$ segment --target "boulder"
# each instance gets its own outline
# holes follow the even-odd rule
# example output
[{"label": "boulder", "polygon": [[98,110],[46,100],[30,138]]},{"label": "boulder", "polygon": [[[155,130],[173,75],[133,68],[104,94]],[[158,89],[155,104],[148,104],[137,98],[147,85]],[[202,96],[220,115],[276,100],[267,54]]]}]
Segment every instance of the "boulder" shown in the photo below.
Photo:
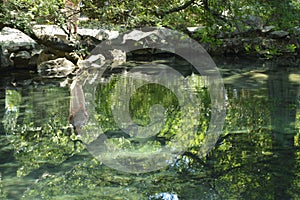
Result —
[{"label": "boulder", "polygon": [[45,36],[55,36],[62,39],[66,39],[67,38],[67,34],[61,28],[56,25],[34,25],[33,28],[34,33],[38,36],[37,37],[41,38]]},{"label": "boulder", "polygon": [[98,50],[96,54],[94,49],[93,53],[88,58],[83,61],[78,62],[78,64],[79,68],[84,69],[92,67],[95,68],[100,68],[105,64],[111,63],[110,64],[112,69],[113,68],[117,66],[126,62],[126,53],[124,50],[120,49],[109,49],[101,50],[101,48],[96,49]]},{"label": "boulder", "polygon": [[33,68],[37,69],[36,68],[38,64],[38,59],[40,55],[43,50],[39,48],[38,49],[34,49],[31,53],[31,57],[28,64],[29,64],[29,67]]},{"label": "boulder", "polygon": [[25,59],[28,65],[27,59],[28,61],[28,54],[30,55],[33,50],[37,48],[37,43],[32,39],[28,36],[20,31],[15,29],[4,27],[0,33],[0,42],[1,46],[0,57],[0,67],[11,67],[16,66],[14,67],[22,68],[22,66],[26,68],[28,67],[25,62],[24,64],[22,59]]},{"label": "boulder", "polygon": [[29,62],[31,58],[31,53],[27,51],[20,51],[15,54],[16,53],[12,53],[10,59],[13,60],[14,64],[14,67],[21,69],[29,68]]},{"label": "boulder", "polygon": [[0,43],[2,44],[2,48],[5,49],[6,49],[10,52],[13,52],[25,50],[31,50],[35,48],[37,44],[35,41],[25,34],[20,31],[18,31],[20,30],[4,27],[0,33]]},{"label": "boulder", "polygon": [[65,58],[59,58],[55,60],[46,61],[38,65],[38,72],[41,76],[49,78],[60,78],[65,77],[72,73],[75,69],[76,68],[74,64],[70,61]]},{"label": "boulder", "polygon": [[77,65],[78,61],[82,59],[81,58],[76,52],[73,52],[69,53],[65,53],[65,57],[70,61],[76,65]]},{"label": "boulder", "polygon": [[[65,40],[67,39],[67,35],[64,31],[63,29],[56,25],[34,25],[33,28],[34,33],[40,38],[44,36],[54,36],[61,39]],[[93,29],[87,28],[78,28],[78,34],[82,36],[91,36],[99,40],[114,39],[118,37],[119,36],[119,32],[118,31],[104,30],[106,29],[97,28]]]},{"label": "boulder", "polygon": [[268,33],[273,30],[274,30],[275,26],[266,26],[261,30],[263,34],[264,33]]},{"label": "boulder", "polygon": [[44,62],[57,59],[58,58],[60,57],[51,52],[47,49],[44,49],[39,55],[37,59],[37,65],[39,65]]},{"label": "boulder", "polygon": [[89,58],[84,60],[79,60],[78,64],[77,62],[79,68],[82,69],[87,69],[92,67],[93,68],[101,68],[105,63],[105,57],[101,54],[97,54],[89,56]]},{"label": "boulder", "polygon": [[103,40],[108,39],[108,35],[104,30],[100,29],[96,29],[80,28],[82,29],[78,29],[78,34],[82,36],[91,36],[97,39],[98,40],[102,41]]}]

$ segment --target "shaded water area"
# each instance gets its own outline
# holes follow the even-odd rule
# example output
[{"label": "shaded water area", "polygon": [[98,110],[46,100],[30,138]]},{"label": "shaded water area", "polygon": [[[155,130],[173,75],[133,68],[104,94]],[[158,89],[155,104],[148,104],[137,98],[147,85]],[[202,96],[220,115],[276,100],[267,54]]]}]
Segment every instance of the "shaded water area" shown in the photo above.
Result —
[{"label": "shaded water area", "polygon": [[[75,85],[76,90],[70,91],[70,86],[63,78],[58,80],[41,78],[34,73],[8,72],[1,74],[0,105],[0,118],[4,120],[0,127],[0,199],[152,199],[164,199],[168,200],[189,199],[300,199],[300,66],[258,61],[256,60],[215,58],[224,82],[226,94],[222,97],[226,100],[226,115],[222,133],[211,151],[205,156],[201,156],[203,142],[210,123],[212,104],[206,79],[199,74],[186,62],[177,58],[161,59],[144,62],[130,62],[118,68],[108,69],[101,79],[95,75],[97,71],[89,70],[79,77],[82,84]],[[188,105],[190,110],[199,112],[196,119],[180,110],[181,107],[176,95],[168,88],[158,84],[147,84],[137,88],[130,98],[118,98],[124,94],[121,88],[130,88],[132,83],[127,77],[130,70],[137,69],[132,75],[138,77],[144,74],[149,75],[166,66],[178,70],[191,88],[179,85],[178,89],[197,96],[200,101],[196,108],[191,109],[193,105]],[[114,169],[106,165],[104,161],[114,162],[114,150],[119,148],[127,152],[137,152],[145,156],[168,145],[180,148],[185,145],[182,151],[172,162],[166,158],[163,162],[168,164],[163,168],[143,173],[129,173]],[[128,110],[133,121],[140,126],[144,127],[152,123],[161,113],[167,117],[158,132],[150,137],[135,138],[133,135],[120,130],[119,118],[123,118],[122,112],[114,112],[114,108],[122,108],[124,101],[129,101]],[[102,149],[110,151],[102,154],[103,162],[95,156],[93,149],[86,149],[86,143],[95,148],[92,143],[104,137],[112,148]],[[137,160],[141,166],[146,168],[156,163],[143,162],[143,156],[134,160],[126,155],[117,154],[127,159],[129,165]],[[192,124],[198,131],[192,136],[181,126],[188,127]],[[150,107],[158,104],[162,105],[166,112],[160,112],[161,107]],[[76,104],[70,95],[77,96],[77,107],[72,105]],[[99,129],[100,125],[103,133],[94,135]],[[70,121],[76,126],[76,130],[70,125]],[[90,138],[84,138],[84,134],[90,134]],[[174,139],[180,142],[173,143]]]}]

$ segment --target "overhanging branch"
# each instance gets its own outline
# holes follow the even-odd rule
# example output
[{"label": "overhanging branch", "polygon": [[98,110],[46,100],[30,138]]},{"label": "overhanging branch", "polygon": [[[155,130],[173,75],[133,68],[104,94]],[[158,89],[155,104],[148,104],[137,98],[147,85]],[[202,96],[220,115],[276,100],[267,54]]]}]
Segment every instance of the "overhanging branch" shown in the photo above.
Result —
[{"label": "overhanging branch", "polygon": [[165,16],[166,15],[176,12],[178,12],[187,8],[196,2],[194,1],[196,0],[192,0],[185,2],[183,5],[173,8],[169,10],[158,13],[156,13],[156,17],[157,16],[161,18]]}]

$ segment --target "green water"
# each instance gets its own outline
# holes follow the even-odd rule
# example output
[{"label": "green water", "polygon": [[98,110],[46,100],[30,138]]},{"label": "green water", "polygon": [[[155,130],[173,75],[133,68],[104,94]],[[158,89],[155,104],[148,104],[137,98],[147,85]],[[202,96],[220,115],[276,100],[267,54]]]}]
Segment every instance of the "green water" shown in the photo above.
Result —
[{"label": "green water", "polygon": [[[101,79],[94,74],[98,72],[92,70],[78,78],[79,84],[74,93],[63,80],[43,79],[34,73],[23,75],[8,73],[2,74],[0,97],[0,116],[3,120],[0,131],[0,199],[134,199],[188,199],[300,199],[300,193],[300,73],[299,66],[285,65],[275,63],[241,59],[216,59],[216,63],[224,80],[226,95],[219,97],[225,99],[226,115],[222,133],[209,153],[202,157],[206,132],[211,124],[213,102],[210,98],[206,78],[201,76],[186,62],[176,59],[152,61],[151,66],[162,67],[169,66],[179,70],[186,85],[176,82],[175,88],[199,99],[198,105],[189,100],[185,105],[188,109],[185,113],[176,95],[171,89],[159,84],[146,84],[139,88],[128,99],[121,88],[131,88],[134,84],[126,77],[133,68],[138,69],[132,77],[147,79],[141,75],[154,74],[157,69],[141,67],[141,63],[128,63],[121,69],[108,70]],[[141,127],[146,127],[162,115],[166,117],[162,126],[157,133],[147,137],[136,138],[133,134],[120,130],[120,123],[116,120],[125,118],[126,109],[134,122]],[[149,162],[149,155],[154,152],[160,152],[163,146],[181,149],[180,153],[171,160],[162,156],[159,161],[165,163],[161,169],[156,169],[157,161]],[[84,101],[80,100],[79,112],[74,108],[71,112],[77,113],[75,120],[77,127],[75,131],[69,123],[70,108],[73,103],[70,94],[80,99],[84,97]],[[108,146],[105,152],[100,159],[94,155],[103,143],[94,143],[105,135]],[[112,168],[116,162],[123,164],[140,173],[130,173]],[[115,149],[122,149],[123,153],[117,154],[123,163],[115,158]],[[132,152],[139,153],[138,157],[129,156]],[[163,107],[151,107],[159,104],[165,108],[165,112],[161,112]],[[148,169],[146,173],[139,172],[140,169]],[[190,132],[194,127],[198,128],[196,132]],[[126,101],[129,101],[128,107],[124,106]],[[192,114],[196,109],[197,115]],[[118,107],[121,111],[115,112]]]}]

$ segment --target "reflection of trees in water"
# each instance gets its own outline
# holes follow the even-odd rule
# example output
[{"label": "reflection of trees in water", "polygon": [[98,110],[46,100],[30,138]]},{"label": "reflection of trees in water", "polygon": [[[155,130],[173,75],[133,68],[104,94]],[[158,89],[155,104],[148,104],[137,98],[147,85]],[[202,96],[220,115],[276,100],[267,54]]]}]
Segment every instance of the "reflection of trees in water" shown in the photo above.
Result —
[{"label": "reflection of trees in water", "polygon": [[285,145],[290,146],[293,142],[293,137],[295,133],[295,124],[297,104],[297,93],[298,85],[294,84],[289,81],[289,73],[284,70],[280,71],[273,71],[269,73],[268,86],[268,92],[269,100],[272,106],[271,108],[272,126],[275,133],[274,134],[275,139],[279,141],[283,146]]},{"label": "reflection of trees in water", "polygon": [[[113,198],[118,196],[141,199],[165,192],[172,192],[182,198],[189,199],[199,198],[204,199],[255,199],[298,198],[297,194],[300,187],[298,182],[299,176],[299,160],[298,152],[292,141],[295,134],[292,126],[295,121],[297,97],[297,86],[289,83],[286,76],[269,73],[268,88],[259,89],[227,87],[228,105],[224,133],[213,150],[206,158],[197,158],[197,144],[188,150],[174,163],[165,169],[150,173],[136,175],[119,172],[106,167],[90,156],[85,157],[80,163],[61,175],[52,174],[40,180],[25,193],[26,199],[38,198],[42,195],[51,198],[55,196],[61,196],[65,193],[74,194],[81,198]],[[24,173],[35,172],[38,167],[50,165],[59,171],[62,165],[70,163],[64,155],[73,151],[68,133],[66,129],[69,105],[68,90],[48,87],[41,89],[35,89],[30,92],[22,92],[22,102],[20,107],[25,107],[25,112],[22,111],[18,117],[20,126],[12,127],[20,140],[13,141],[19,153],[15,154]],[[110,95],[116,84],[112,79],[109,84],[98,84],[95,101],[97,118],[107,131],[111,129],[113,134],[117,127],[112,119]],[[132,100],[131,106],[139,108],[131,115],[145,125],[149,122],[148,113],[150,103],[156,104],[160,96],[164,96],[167,91],[157,89],[157,94],[149,101],[149,105],[140,105],[138,101],[143,101],[143,90],[150,90],[142,87]],[[166,104],[173,101],[172,95],[167,95],[164,100]],[[204,91],[198,91],[203,101],[207,100]],[[38,122],[31,121],[36,113],[36,118],[45,119]],[[120,138],[125,136],[117,133],[110,138]],[[204,115],[210,112],[203,104]],[[21,133],[21,129],[29,134],[25,138]],[[86,97],[96,91],[87,90]],[[82,158],[79,153],[71,159]],[[177,118],[171,111],[170,116]],[[207,118],[202,115],[204,123]],[[170,126],[177,125],[170,122]],[[172,134],[176,134],[175,130]],[[200,138],[197,142],[201,142]]]},{"label": "reflection of trees in water", "polygon": [[68,119],[69,95],[67,88],[53,88],[53,86],[42,86],[38,88],[26,88],[20,91],[14,90],[8,90],[6,93],[6,103],[7,108],[11,107],[15,107],[15,109],[6,110],[3,122],[8,137],[15,149],[15,157],[19,163],[18,175],[26,175],[46,164],[57,164],[63,162],[73,151],[72,140],[70,136],[73,135],[68,128],[69,125],[67,119]]},{"label": "reflection of trees in water", "polygon": [[289,72],[284,69],[278,69],[269,73],[268,86],[268,95],[270,104],[273,142],[274,156],[270,163],[272,165],[278,167],[270,168],[270,173],[272,173],[271,179],[273,186],[275,199],[282,199],[293,198],[288,192],[292,186],[294,177],[295,177],[294,171],[296,168],[296,156],[295,158],[296,150],[294,146],[294,138],[297,132],[295,128],[296,116],[297,92],[298,85],[291,83],[289,79]]}]

